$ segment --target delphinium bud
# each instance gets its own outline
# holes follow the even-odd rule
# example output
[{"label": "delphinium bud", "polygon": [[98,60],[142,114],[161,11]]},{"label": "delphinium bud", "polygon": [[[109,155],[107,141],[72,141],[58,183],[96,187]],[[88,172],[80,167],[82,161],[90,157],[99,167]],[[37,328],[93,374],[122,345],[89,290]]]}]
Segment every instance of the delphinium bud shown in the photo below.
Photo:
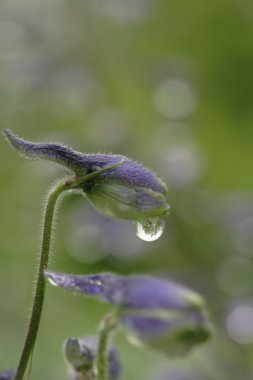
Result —
[{"label": "delphinium bud", "polygon": [[90,179],[78,182],[78,188],[83,191],[87,198],[99,212],[107,216],[131,220],[136,223],[137,235],[146,240],[154,240],[161,235],[169,208],[166,200],[167,188],[163,181],[158,178],[153,172],[125,156],[120,155],[98,154],[87,154],[76,151],[64,145],[48,143],[35,143],[23,140],[15,135],[9,130],[4,130],[4,135],[10,143],[22,156],[33,159],[42,158],[56,162],[65,166],[74,172],[77,178],[81,178],[86,175],[90,175]]},{"label": "delphinium bud", "polygon": [[6,372],[0,372],[0,380],[10,380],[14,379],[14,371],[11,369]]},{"label": "delphinium bud", "polygon": [[108,273],[104,274],[83,276],[60,274],[47,271],[45,274],[51,284],[62,287],[70,291],[84,294],[112,304],[117,307],[117,313],[120,324],[124,327],[132,342],[139,344],[146,345],[171,356],[181,356],[188,352],[194,345],[205,341],[210,335],[210,326],[204,302],[201,296],[194,292],[176,283],[148,276],[116,276]]},{"label": "delphinium bud", "polygon": [[[71,380],[93,380],[95,376],[94,375],[94,364],[97,353],[97,349],[98,343],[97,338],[93,337],[85,337],[80,339],[74,338],[70,338],[65,341],[64,346],[64,354],[69,367],[69,372]],[[118,354],[114,347],[109,346],[107,353],[107,380],[119,380],[121,373],[121,366]]]},{"label": "delphinium bud", "polygon": [[156,370],[155,374],[150,376],[151,377],[147,380],[204,380],[202,379],[208,380],[206,379],[211,380],[207,373],[209,371],[202,372],[198,369],[194,368],[194,366],[193,365],[189,366],[182,365],[178,366],[177,367],[173,365],[166,369],[164,368],[159,369],[157,367]]}]

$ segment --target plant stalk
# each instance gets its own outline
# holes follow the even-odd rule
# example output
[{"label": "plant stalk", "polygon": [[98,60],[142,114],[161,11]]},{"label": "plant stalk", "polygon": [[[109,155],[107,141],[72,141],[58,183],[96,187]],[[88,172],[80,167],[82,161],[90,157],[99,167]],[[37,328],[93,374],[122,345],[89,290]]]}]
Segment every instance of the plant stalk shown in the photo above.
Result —
[{"label": "plant stalk", "polygon": [[73,189],[82,189],[82,185],[89,180],[101,174],[122,164],[124,160],[123,160],[115,164],[108,166],[86,175],[70,178],[56,184],[50,191],[46,205],[44,220],[42,241],[39,267],[31,316],[26,337],[18,366],[14,380],[23,380],[29,359],[33,350],[35,343],[40,322],[45,294],[45,284],[44,271],[47,269],[52,235],[52,231],[55,212],[56,207],[59,196],[65,191]]},{"label": "plant stalk", "polygon": [[98,347],[96,360],[95,365],[95,369],[96,379],[99,380],[107,380],[108,376],[107,361],[108,344],[110,336],[110,335],[116,327],[117,325],[117,317],[115,311],[114,311],[103,319],[99,329],[98,336]]},{"label": "plant stalk", "polygon": [[35,290],[34,301],[28,329],[23,348],[14,380],[23,380],[28,362],[34,347],[40,322],[45,294],[45,285],[44,270],[47,269],[50,250],[53,223],[56,206],[59,196],[65,191],[69,189],[69,183],[65,180],[64,182],[60,182],[55,185],[49,193],[48,199],[47,201],[44,219],[43,232],[39,265]]}]

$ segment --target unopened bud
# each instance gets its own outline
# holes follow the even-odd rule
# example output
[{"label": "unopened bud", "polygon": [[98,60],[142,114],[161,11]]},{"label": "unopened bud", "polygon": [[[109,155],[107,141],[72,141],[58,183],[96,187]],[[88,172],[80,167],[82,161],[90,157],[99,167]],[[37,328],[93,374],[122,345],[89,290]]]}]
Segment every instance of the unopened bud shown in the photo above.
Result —
[{"label": "unopened bud", "polygon": [[156,217],[165,218],[168,212],[169,208],[166,200],[167,188],[163,181],[158,178],[153,172],[125,156],[119,155],[95,154],[87,154],[76,151],[64,145],[48,143],[35,143],[23,140],[15,135],[9,130],[4,130],[4,134],[9,142],[22,156],[33,159],[42,158],[56,162],[65,166],[75,172],[77,180],[84,178],[84,181],[78,182],[78,188],[82,190],[87,198],[99,212],[107,216],[138,221]]},{"label": "unopened bud", "polygon": [[14,379],[14,371],[11,369],[6,372],[0,372],[0,380],[10,380]]},{"label": "unopened bud", "polygon": [[[97,354],[97,349],[98,343],[97,338],[93,337],[85,337],[78,339],[74,338],[70,338],[65,341],[64,346],[64,351],[65,357],[69,367],[69,372],[72,380],[90,380],[94,378],[94,364]],[[119,380],[121,373],[121,366],[118,354],[115,348],[109,346],[107,353],[107,380]]]},{"label": "unopened bud", "polygon": [[146,276],[116,276],[112,274],[88,275],[84,276],[60,274],[47,271],[45,274],[51,284],[62,287],[69,291],[81,293],[115,305],[118,310],[118,318],[121,324],[126,330],[132,342],[149,346],[157,350],[173,356],[181,356],[188,352],[194,345],[206,341],[210,334],[210,326],[204,301],[200,295],[174,282]]}]

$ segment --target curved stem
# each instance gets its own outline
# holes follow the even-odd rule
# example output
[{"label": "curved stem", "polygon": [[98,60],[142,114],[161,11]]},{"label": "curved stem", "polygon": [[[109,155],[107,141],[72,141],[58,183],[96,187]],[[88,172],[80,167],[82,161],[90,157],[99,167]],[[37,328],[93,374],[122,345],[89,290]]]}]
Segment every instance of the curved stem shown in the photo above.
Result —
[{"label": "curved stem", "polygon": [[45,294],[45,287],[44,270],[47,270],[50,249],[54,216],[58,198],[64,191],[74,189],[82,189],[82,185],[89,180],[101,174],[122,164],[125,160],[122,160],[117,163],[98,170],[89,174],[68,179],[58,183],[53,187],[49,193],[48,199],[46,205],[45,215],[44,220],[42,241],[38,274],[36,283],[34,300],[29,325],[20,359],[14,380],[22,380],[24,377],[28,362],[34,347],[40,322]]},{"label": "curved stem", "polygon": [[95,367],[95,372],[97,376],[96,379],[99,380],[107,380],[107,351],[108,343],[110,335],[115,328],[116,328],[117,322],[117,317],[115,311],[103,318],[98,334],[98,347],[96,360]]},{"label": "curved stem", "polygon": [[45,291],[45,287],[44,270],[47,268],[51,241],[53,222],[57,201],[60,195],[65,191],[69,189],[69,185],[66,181],[56,184],[49,193],[49,194],[46,206],[44,221],[42,242],[39,267],[38,272],[33,306],[25,342],[23,348],[18,367],[15,376],[14,380],[22,380],[24,376],[28,362],[34,346],[39,326],[44,301]]}]

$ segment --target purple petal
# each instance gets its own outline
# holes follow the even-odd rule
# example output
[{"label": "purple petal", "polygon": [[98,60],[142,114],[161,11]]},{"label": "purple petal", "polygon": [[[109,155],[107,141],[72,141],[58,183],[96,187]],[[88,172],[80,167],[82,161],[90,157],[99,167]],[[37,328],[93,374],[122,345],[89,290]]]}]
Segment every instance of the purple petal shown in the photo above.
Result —
[{"label": "purple petal", "polygon": [[45,275],[52,284],[73,292],[80,293],[97,298],[108,303],[116,304],[126,309],[171,310],[188,310],[195,309],[202,306],[203,300],[199,295],[192,291],[185,288],[180,285],[173,282],[147,276],[117,276],[109,273],[105,273],[94,275],[70,275],[61,273],[57,273],[49,271],[45,271]]},{"label": "purple petal", "polygon": [[191,325],[204,327],[207,323],[207,316],[203,300],[199,295],[192,291],[187,289],[176,283],[146,276],[117,276],[110,273],[94,275],[69,275],[46,271],[45,274],[48,279],[53,285],[62,287],[69,291],[81,293],[118,306],[121,311],[121,319],[134,324],[140,321],[144,322],[142,327],[145,331],[145,325],[151,323],[158,323],[161,328],[169,329],[169,325],[187,320]]},{"label": "purple petal", "polygon": [[146,340],[154,338],[161,336],[168,331],[168,328],[174,328],[173,322],[169,321],[165,319],[160,319],[157,317],[147,317],[123,313],[120,319],[123,325],[141,337],[145,336]]},{"label": "purple petal", "polygon": [[119,276],[115,276],[110,274],[104,274],[81,276],[83,275],[69,275],[47,271],[45,271],[45,275],[49,281],[52,285],[61,287],[69,291],[77,293],[82,293],[88,296],[94,297],[106,302],[113,304],[120,304],[122,297],[125,287],[125,279]]},{"label": "purple petal", "polygon": [[100,176],[108,177],[112,181],[131,187],[142,187],[156,191],[162,194],[166,194],[166,188],[164,184],[159,180],[155,174],[146,168],[139,164],[131,160],[124,156],[114,155],[107,155],[90,154],[86,155],[82,165],[89,172],[94,171],[94,168],[104,168],[102,167],[115,164],[124,158],[123,164],[116,168],[108,171]]},{"label": "purple petal", "polygon": [[184,309],[188,308],[192,300],[193,303],[201,303],[202,301],[200,297],[195,293],[174,282],[146,276],[130,276],[128,278],[127,285],[124,296],[123,304],[125,307],[132,308],[165,309]]},{"label": "purple petal", "polygon": [[4,129],[3,133],[7,140],[13,147],[17,151],[26,158],[36,159],[39,158],[44,158],[59,163],[68,167],[74,170],[80,168],[81,163],[83,160],[83,154],[75,151],[65,145],[49,143],[34,143],[20,138],[7,129]]},{"label": "purple petal", "polygon": [[27,158],[43,158],[57,162],[70,168],[78,173],[82,172],[87,173],[91,173],[108,166],[114,165],[123,160],[124,160],[123,164],[116,168],[112,169],[101,175],[103,177],[130,187],[140,186],[156,191],[162,194],[166,194],[166,186],[158,179],[154,173],[142,166],[124,156],[120,155],[92,154],[85,154],[74,150],[62,144],[48,143],[34,143],[20,138],[7,129],[4,129],[3,133],[10,144],[18,151]]}]

